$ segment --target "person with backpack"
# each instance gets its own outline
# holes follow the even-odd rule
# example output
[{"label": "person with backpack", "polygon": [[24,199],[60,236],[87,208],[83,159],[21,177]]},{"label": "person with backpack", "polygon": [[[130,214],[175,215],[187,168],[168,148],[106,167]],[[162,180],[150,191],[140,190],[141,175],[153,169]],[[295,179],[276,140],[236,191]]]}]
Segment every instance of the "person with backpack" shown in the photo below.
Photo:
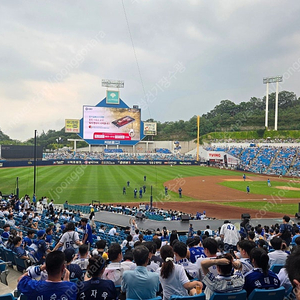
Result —
[{"label": "person with backpack", "polygon": [[281,224],[279,229],[279,233],[274,236],[282,237],[280,238],[286,242],[286,244],[288,248],[291,242],[292,238],[292,237],[294,234],[294,230],[292,226],[289,222],[290,221],[290,217],[286,215],[284,216],[283,217],[283,224]]},{"label": "person with backpack", "polygon": [[75,230],[75,226],[73,222],[69,222],[66,226],[64,234],[62,236],[54,248],[53,251],[55,251],[61,247],[63,252],[66,249],[71,248],[75,249],[77,248],[76,245],[79,246],[82,244],[79,239],[79,235],[78,234]]}]

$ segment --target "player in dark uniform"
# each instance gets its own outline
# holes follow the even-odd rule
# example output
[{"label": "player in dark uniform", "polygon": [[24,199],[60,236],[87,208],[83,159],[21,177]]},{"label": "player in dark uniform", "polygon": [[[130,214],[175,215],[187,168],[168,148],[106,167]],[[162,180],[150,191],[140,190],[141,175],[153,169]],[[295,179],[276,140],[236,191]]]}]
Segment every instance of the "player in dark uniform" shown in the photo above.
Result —
[{"label": "player in dark uniform", "polygon": [[134,198],[137,198],[137,188],[135,188],[134,191]]},{"label": "player in dark uniform", "polygon": [[144,185],[143,188],[143,193],[147,192],[146,191],[146,185]]},{"label": "player in dark uniform", "polygon": [[180,186],[178,190],[179,196],[181,199],[182,197],[182,188]]},{"label": "player in dark uniform", "polygon": [[139,194],[139,198],[142,198],[143,191],[142,187],[140,187]]},{"label": "player in dark uniform", "polygon": [[165,186],[165,194],[167,197],[168,193],[168,188],[169,187]]},{"label": "player in dark uniform", "polygon": [[146,175],[144,175],[144,181],[146,181]]},{"label": "player in dark uniform", "polygon": [[130,181],[127,181],[127,187],[131,186],[130,185]]},{"label": "player in dark uniform", "polygon": [[123,187],[123,195],[126,195],[126,187]]}]

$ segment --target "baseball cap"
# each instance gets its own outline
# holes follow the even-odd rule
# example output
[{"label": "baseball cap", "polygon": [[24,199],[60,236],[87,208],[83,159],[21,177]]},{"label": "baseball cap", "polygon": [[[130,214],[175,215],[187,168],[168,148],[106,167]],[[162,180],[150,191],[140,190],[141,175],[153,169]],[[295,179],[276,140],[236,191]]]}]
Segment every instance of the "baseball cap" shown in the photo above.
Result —
[{"label": "baseball cap", "polygon": [[72,248],[68,248],[64,250],[65,258],[66,262],[68,263],[74,258],[75,254],[75,250]]},{"label": "baseball cap", "polygon": [[45,230],[40,230],[37,232],[37,236],[40,237],[44,236],[45,234]]},{"label": "baseball cap", "polygon": [[47,225],[50,226],[54,226],[54,224],[55,223],[51,222]]}]

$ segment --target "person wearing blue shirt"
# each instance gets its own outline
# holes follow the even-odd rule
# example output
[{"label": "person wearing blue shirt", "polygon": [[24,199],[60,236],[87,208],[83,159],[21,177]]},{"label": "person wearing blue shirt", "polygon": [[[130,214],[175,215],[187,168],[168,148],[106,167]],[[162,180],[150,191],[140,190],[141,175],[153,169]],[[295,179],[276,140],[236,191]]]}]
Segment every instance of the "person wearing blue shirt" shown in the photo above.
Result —
[{"label": "person wearing blue shirt", "polygon": [[106,279],[101,279],[105,269],[106,262],[101,256],[95,255],[89,259],[89,264],[87,270],[88,276],[93,278],[89,280],[85,281],[81,284],[79,286],[78,296],[77,299],[81,300],[90,300],[94,299],[105,300],[110,300],[117,299],[117,292],[113,281]]},{"label": "person wearing blue shirt", "polygon": [[39,264],[44,263],[45,261],[46,254],[50,252],[50,250],[46,243],[44,238],[45,236],[45,230],[40,230],[37,233],[37,237],[39,238],[35,241],[34,242],[36,245],[38,249],[36,253],[35,254],[36,257],[39,262]]},{"label": "person wearing blue shirt", "polygon": [[4,230],[1,236],[2,236],[2,238],[8,239],[10,234],[10,226],[9,224],[5,224],[3,227],[3,231]]},{"label": "person wearing blue shirt", "polygon": [[[30,267],[29,270],[18,279],[18,284],[17,289],[26,296],[30,299],[39,299],[48,300],[57,299],[72,300],[76,300],[77,296],[77,287],[75,283],[69,282],[69,271],[65,267],[65,256],[63,252],[59,251],[53,251],[47,255],[46,260],[46,264],[41,266],[42,267],[36,266]],[[46,270],[49,278],[45,281],[41,280],[33,280],[38,277],[39,277],[44,270]]]},{"label": "person wearing blue shirt", "polygon": [[244,288],[247,292],[248,297],[254,289],[275,289],[280,287],[280,281],[275,273],[269,270],[269,257],[266,251],[260,248],[253,248],[250,253],[250,259],[254,269],[245,274],[245,283]]},{"label": "person wearing blue shirt", "polygon": [[91,227],[88,223],[88,219],[86,218],[82,218],[81,220],[81,224],[84,231],[84,236],[82,242],[84,244],[90,244],[90,246],[93,242],[92,231]]},{"label": "person wearing blue shirt", "polygon": [[141,245],[134,248],[133,252],[134,260],[137,266],[134,270],[129,270],[124,272],[122,278],[121,293],[126,293],[126,298],[137,299],[148,299],[155,298],[156,294],[159,290],[159,274],[154,272],[148,272],[147,267],[149,260],[149,250],[145,246]]},{"label": "person wearing blue shirt", "polygon": [[27,255],[25,250],[21,244],[22,244],[22,240],[21,237],[18,236],[13,239],[13,250],[17,255],[19,258],[24,259],[29,259]]},{"label": "person wearing blue shirt", "polygon": [[195,236],[191,239],[190,237],[187,241],[189,248],[190,256],[189,258],[192,263],[195,263],[199,257],[200,258],[206,257],[204,250],[204,248],[199,246],[200,241],[200,237],[199,236]]},{"label": "person wearing blue shirt", "polygon": [[292,238],[291,238],[294,233],[294,229],[290,223],[289,224],[290,218],[290,217],[286,215],[283,218],[283,224],[281,224],[279,229],[279,233],[275,235],[280,237],[285,241],[287,246],[289,246],[291,242]]},{"label": "person wearing blue shirt", "polygon": [[142,198],[143,194],[142,186],[141,188],[140,186],[139,194],[139,198]]},{"label": "person wearing blue shirt", "polygon": [[48,227],[46,230],[46,237],[45,239],[46,243],[51,244],[53,243],[53,232],[52,228]]}]

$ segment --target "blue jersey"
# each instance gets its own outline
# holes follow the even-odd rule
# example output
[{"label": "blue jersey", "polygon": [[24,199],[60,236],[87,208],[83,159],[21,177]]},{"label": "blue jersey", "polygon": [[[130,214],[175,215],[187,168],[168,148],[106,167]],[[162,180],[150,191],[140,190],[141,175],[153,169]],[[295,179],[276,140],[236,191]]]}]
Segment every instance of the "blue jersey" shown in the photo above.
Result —
[{"label": "blue jersey", "polygon": [[77,299],[89,300],[91,299],[108,300],[112,300],[117,299],[117,294],[115,286],[113,282],[114,281],[95,278],[90,279],[92,280],[84,281],[80,286]]},{"label": "blue jersey", "polygon": [[40,240],[35,241],[35,245],[36,244],[38,249],[35,255],[37,259],[39,262],[43,262],[46,255],[46,251],[48,250],[48,247],[45,241],[45,240],[42,239]]},{"label": "blue jersey", "polygon": [[193,263],[195,263],[198,258],[205,258],[206,256],[204,252],[204,248],[202,247],[192,247],[189,249],[190,253],[190,261]]},{"label": "blue jersey", "polygon": [[275,289],[280,287],[280,281],[275,273],[271,271],[268,271],[265,275],[262,270],[262,269],[258,268],[256,268],[251,271],[245,274],[245,283],[244,288],[247,292],[248,296],[255,288],[262,289]]},{"label": "blue jersey", "polygon": [[88,243],[92,244],[93,243],[92,230],[89,224],[86,224],[85,230],[85,234],[88,234],[88,236],[85,243],[88,244]]},{"label": "blue jersey", "polygon": [[77,294],[77,287],[75,283],[65,281],[59,282],[39,281],[31,279],[29,276],[24,276],[19,282],[17,287],[18,291],[19,291],[32,300],[54,300],[52,299],[61,300],[76,300]]},{"label": "blue jersey", "polygon": [[13,250],[17,255],[19,258],[24,257],[22,256],[26,256],[26,252],[24,248],[21,246],[17,247],[14,247]]},{"label": "blue jersey", "polygon": [[27,236],[23,238],[23,243],[26,243],[27,246],[30,246],[32,244],[32,240],[28,237]]}]

